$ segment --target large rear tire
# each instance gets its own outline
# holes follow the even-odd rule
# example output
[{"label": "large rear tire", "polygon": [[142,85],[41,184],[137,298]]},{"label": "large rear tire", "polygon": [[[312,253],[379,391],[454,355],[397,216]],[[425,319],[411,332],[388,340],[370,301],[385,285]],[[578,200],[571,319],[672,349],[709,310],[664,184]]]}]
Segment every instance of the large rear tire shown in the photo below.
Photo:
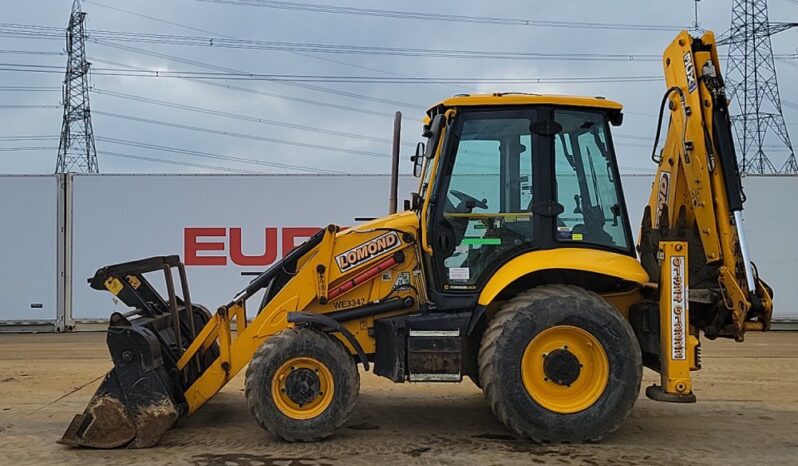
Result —
[{"label": "large rear tire", "polygon": [[360,384],[359,374],[354,360],[342,343],[325,333],[309,328],[290,328],[268,338],[258,350],[250,363],[246,373],[245,392],[250,410],[261,427],[273,434],[289,442],[305,442],[316,441],[330,436],[348,420],[357,401]]},{"label": "large rear tire", "polygon": [[641,350],[631,327],[615,308],[594,292],[566,284],[540,287],[521,293],[503,306],[489,324],[482,339],[479,357],[480,377],[486,396],[496,417],[518,436],[539,442],[570,443],[599,440],[617,429],[630,413],[639,394],[642,373]]}]

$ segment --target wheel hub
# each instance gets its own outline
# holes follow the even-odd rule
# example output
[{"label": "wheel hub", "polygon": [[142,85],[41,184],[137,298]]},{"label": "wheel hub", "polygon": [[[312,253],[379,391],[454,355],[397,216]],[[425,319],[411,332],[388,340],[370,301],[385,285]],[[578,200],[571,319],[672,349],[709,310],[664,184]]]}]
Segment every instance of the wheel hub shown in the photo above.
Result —
[{"label": "wheel hub", "polygon": [[543,367],[546,378],[560,385],[570,387],[579,377],[581,370],[581,365],[577,357],[566,348],[553,350],[545,356]]},{"label": "wheel hub", "polygon": [[598,339],[589,332],[579,327],[568,325],[556,325],[540,332],[531,339],[523,353],[520,366],[522,381],[528,395],[542,407],[556,413],[567,414],[583,411],[593,405],[600,397],[606,388],[610,375],[608,357]]},{"label": "wheel hub", "polygon": [[335,386],[332,373],[328,367],[318,359],[307,356],[299,356],[285,361],[274,373],[271,386],[272,399],[276,407],[287,417],[298,420],[314,418],[324,412],[332,403]]},{"label": "wheel hub", "polygon": [[285,391],[288,398],[299,406],[305,405],[311,402],[320,395],[321,385],[319,377],[313,370],[306,368],[298,368],[291,371],[285,380]]}]

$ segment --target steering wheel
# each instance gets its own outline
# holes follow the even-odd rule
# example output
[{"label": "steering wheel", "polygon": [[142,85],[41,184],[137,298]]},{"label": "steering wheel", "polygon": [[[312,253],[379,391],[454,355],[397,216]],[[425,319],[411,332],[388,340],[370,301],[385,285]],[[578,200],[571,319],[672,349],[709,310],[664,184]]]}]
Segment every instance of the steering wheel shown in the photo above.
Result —
[{"label": "steering wheel", "polygon": [[487,209],[488,207],[486,198],[481,200],[481,201],[470,195],[457,190],[451,190],[450,193],[454,196],[466,206],[470,209],[477,207],[483,209]]}]

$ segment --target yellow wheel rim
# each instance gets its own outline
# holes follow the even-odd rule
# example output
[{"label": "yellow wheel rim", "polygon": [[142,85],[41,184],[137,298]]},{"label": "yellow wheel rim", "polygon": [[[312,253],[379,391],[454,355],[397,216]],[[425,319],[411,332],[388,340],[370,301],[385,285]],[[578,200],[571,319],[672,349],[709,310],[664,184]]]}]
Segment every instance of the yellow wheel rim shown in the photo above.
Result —
[{"label": "yellow wheel rim", "polygon": [[[556,413],[568,414],[582,411],[593,405],[603,393],[607,385],[609,374],[609,362],[602,345],[592,334],[578,327],[562,325],[549,328],[539,333],[528,344],[521,359],[521,373],[524,386],[528,394],[541,406]],[[558,371],[552,367],[560,367]]]},{"label": "yellow wheel rim", "polygon": [[274,403],[281,412],[288,417],[299,420],[311,419],[321,414],[328,408],[332,401],[334,392],[334,384],[332,374],[325,364],[313,357],[297,357],[288,360],[276,370],[272,380],[271,390]]}]

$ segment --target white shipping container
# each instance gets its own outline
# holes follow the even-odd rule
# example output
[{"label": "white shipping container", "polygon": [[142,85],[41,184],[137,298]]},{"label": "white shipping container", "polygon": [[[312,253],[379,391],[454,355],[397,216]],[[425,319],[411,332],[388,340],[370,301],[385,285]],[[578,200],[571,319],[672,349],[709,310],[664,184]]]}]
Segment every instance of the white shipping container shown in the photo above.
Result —
[{"label": "white shipping container", "polygon": [[747,199],[744,205],[744,223],[751,257],[762,277],[774,289],[774,321],[798,321],[798,289],[795,269],[798,264],[798,176],[771,176],[748,176],[743,178],[743,188]]},{"label": "white shipping container", "polygon": [[55,323],[57,316],[57,305],[58,269],[57,265],[59,178],[55,176],[0,176],[0,323],[7,324],[12,323],[48,322]]},{"label": "white shipping container", "polygon": [[[66,275],[71,279],[63,293],[75,320],[105,322],[112,311],[127,310],[111,294],[90,289],[86,281],[100,266],[156,255],[178,254],[186,261],[193,300],[213,308],[226,302],[250,280],[240,272],[264,270],[294,244],[298,244],[315,229],[333,223],[343,226],[354,225],[356,217],[374,217],[386,214],[389,177],[377,175],[336,176],[332,175],[73,175],[70,202],[66,202],[57,176],[0,176],[0,293],[0,324],[22,321],[56,321],[59,296],[59,245],[59,211],[72,207],[66,218],[71,222],[72,238],[65,251],[73,259]],[[798,178],[783,176],[748,176],[743,181],[748,199],[745,205],[746,229],[752,256],[763,276],[775,288],[775,320],[798,320],[798,290],[792,285],[792,267],[798,257],[798,246],[793,239],[798,221]],[[637,234],[643,210],[651,189],[652,175],[626,175],[622,177],[633,233]],[[399,188],[399,203],[417,188],[417,179],[402,175]]]}]

